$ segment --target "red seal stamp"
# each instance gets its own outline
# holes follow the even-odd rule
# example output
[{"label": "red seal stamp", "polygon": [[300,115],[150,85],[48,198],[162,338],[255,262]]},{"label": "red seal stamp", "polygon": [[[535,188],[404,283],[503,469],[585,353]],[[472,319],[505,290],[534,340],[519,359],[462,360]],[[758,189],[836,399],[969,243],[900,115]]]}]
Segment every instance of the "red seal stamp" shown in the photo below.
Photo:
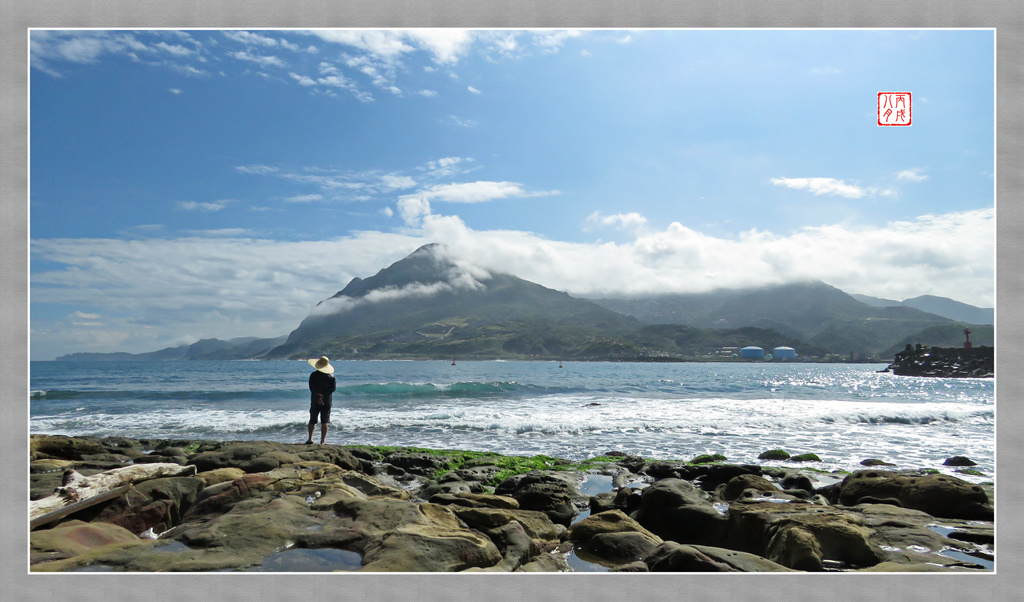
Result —
[{"label": "red seal stamp", "polygon": [[877,126],[910,126],[912,119],[912,94],[908,92],[877,92]]}]

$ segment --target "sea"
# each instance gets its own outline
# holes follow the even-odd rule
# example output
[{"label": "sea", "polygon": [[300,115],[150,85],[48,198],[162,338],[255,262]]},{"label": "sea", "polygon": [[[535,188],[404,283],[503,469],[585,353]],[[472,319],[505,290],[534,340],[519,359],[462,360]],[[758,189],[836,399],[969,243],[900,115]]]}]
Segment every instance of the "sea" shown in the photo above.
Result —
[{"label": "sea", "polygon": [[[814,453],[822,460],[800,465],[827,471],[861,469],[862,459],[880,459],[906,469],[929,468],[952,474],[957,469],[943,465],[947,458],[964,455],[976,463],[971,474],[956,475],[972,482],[992,481],[995,475],[995,380],[906,377],[884,372],[885,364],[750,363],[746,362],[645,363],[518,361],[455,361],[334,361],[337,383],[327,443],[343,445],[403,446],[495,452],[510,455],[545,455],[577,461],[614,452],[666,460],[689,460],[704,454],[723,454],[728,462],[792,466],[787,462],[757,460],[765,450],[783,449],[792,455]],[[30,362],[29,433],[162,439],[260,440],[299,443],[305,441],[309,407],[308,376],[312,369],[306,361],[217,361],[95,362]]]}]

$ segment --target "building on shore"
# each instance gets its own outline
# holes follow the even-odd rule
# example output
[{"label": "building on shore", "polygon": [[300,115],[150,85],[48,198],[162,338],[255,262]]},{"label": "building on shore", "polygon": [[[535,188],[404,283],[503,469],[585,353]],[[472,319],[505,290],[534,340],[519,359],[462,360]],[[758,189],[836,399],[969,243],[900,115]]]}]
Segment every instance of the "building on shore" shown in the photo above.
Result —
[{"label": "building on shore", "polygon": [[797,355],[796,350],[790,347],[785,346],[775,347],[772,354],[775,360],[787,360],[796,359]]},{"label": "building on shore", "polygon": [[764,359],[765,355],[764,349],[760,347],[754,346],[748,346],[740,350],[740,357],[744,359]]}]

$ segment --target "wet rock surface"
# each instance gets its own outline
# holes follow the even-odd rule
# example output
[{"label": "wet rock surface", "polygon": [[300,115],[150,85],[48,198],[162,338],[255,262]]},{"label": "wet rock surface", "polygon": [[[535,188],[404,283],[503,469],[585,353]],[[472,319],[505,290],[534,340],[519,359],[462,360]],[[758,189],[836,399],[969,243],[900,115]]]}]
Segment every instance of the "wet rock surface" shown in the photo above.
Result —
[{"label": "wet rock surface", "polygon": [[894,361],[883,371],[890,371],[899,376],[947,377],[960,378],[994,378],[994,348],[985,346],[966,348],[912,347],[908,344],[907,349],[895,355]]},{"label": "wet rock surface", "polygon": [[[988,489],[949,475],[869,469],[825,478],[809,470],[722,464],[695,465],[678,462],[648,462],[633,456],[614,457],[586,470],[529,470],[506,477],[497,456],[461,458],[456,454],[248,442],[146,441],[32,436],[31,498],[50,496],[67,473],[100,475],[120,467],[149,463],[185,467],[180,476],[164,476],[134,483],[122,494],[33,528],[29,538],[32,571],[71,571],[98,568],[114,571],[275,571],[280,570],[442,572],[556,572],[572,570],[569,559],[616,572],[903,572],[936,571],[981,572],[992,570],[994,559],[994,512]],[[600,491],[591,490],[589,481],[604,483]]]}]

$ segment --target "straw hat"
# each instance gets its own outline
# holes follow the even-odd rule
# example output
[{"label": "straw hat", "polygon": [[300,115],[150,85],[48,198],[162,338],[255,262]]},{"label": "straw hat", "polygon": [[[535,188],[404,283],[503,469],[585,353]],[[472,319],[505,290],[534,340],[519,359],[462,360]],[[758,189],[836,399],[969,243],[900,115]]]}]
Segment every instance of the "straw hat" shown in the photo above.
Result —
[{"label": "straw hat", "polygon": [[334,367],[330,365],[329,360],[326,356],[322,356],[318,359],[311,359],[307,360],[310,365],[317,369],[317,370],[326,374],[334,374]]}]

